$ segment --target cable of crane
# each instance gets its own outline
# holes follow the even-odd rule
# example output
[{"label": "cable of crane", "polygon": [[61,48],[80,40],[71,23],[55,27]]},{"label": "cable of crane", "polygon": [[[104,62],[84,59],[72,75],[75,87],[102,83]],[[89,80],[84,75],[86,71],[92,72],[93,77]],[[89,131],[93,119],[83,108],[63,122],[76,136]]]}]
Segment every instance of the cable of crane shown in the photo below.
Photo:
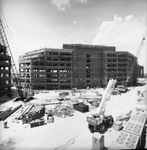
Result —
[{"label": "cable of crane", "polygon": [[[7,38],[7,40],[11,42],[8,43],[11,43],[12,48],[13,46],[13,51],[15,51],[15,56],[17,55],[17,59],[19,57],[18,54],[19,56],[19,51],[16,51],[18,49],[15,42],[14,43],[14,39],[11,33],[11,31],[6,20],[2,10],[1,11],[1,7],[0,10],[1,14],[0,12],[1,16],[1,19],[3,23],[4,21],[3,27],[4,25],[6,35],[10,38]],[[12,51],[11,53],[13,53]],[[15,61],[15,60],[14,59],[14,61]],[[16,65],[16,62],[15,63]]]},{"label": "cable of crane", "polygon": [[[12,74],[13,78],[12,78],[14,85],[15,83],[15,85],[17,89],[17,85],[18,83],[21,87],[21,83],[19,81],[19,76],[15,63],[12,52],[11,51],[11,50],[8,39],[7,38],[7,37],[9,34],[5,32],[8,32],[7,29],[4,28],[6,28],[3,23],[1,17],[2,19],[2,14],[1,12],[0,25],[0,31],[1,35],[0,33],[2,40],[3,44],[2,45],[6,46],[7,50],[7,52],[11,57],[11,62],[13,66],[14,67],[11,67]],[[2,12],[1,9],[0,11]]]}]

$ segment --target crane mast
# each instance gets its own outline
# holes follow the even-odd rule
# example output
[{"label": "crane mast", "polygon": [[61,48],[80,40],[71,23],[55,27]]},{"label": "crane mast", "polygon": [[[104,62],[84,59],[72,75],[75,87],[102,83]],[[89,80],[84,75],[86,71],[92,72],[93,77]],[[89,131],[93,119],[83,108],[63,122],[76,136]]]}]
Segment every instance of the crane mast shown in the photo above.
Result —
[{"label": "crane mast", "polygon": [[[143,37],[140,44],[136,54],[137,59],[138,59],[141,52],[142,48],[144,44],[147,33],[143,36]],[[131,64],[131,69],[128,76],[127,77],[125,82],[125,86],[127,86],[131,77],[132,77],[133,71],[135,66],[135,62],[133,62],[132,66]]]},{"label": "crane mast", "polygon": [[19,97],[23,97],[23,94],[21,89],[22,87],[19,79],[19,75],[17,71],[16,65],[11,51],[9,43],[7,37],[5,29],[7,27],[5,27],[3,22],[1,18],[0,19],[0,44],[6,47],[6,51],[9,56],[11,56],[11,72],[12,72],[11,74],[13,82],[17,90],[19,95],[21,96]]}]

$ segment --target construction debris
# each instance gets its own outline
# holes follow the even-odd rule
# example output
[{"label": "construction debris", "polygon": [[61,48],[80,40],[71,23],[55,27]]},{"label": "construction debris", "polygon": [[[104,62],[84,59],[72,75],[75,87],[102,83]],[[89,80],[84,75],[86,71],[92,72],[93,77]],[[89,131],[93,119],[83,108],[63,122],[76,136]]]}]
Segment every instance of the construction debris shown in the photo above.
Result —
[{"label": "construction debris", "polygon": [[53,111],[53,113],[55,116],[62,117],[72,116],[74,112],[74,110],[72,104],[68,103],[63,103],[65,104],[60,104],[55,107]]}]

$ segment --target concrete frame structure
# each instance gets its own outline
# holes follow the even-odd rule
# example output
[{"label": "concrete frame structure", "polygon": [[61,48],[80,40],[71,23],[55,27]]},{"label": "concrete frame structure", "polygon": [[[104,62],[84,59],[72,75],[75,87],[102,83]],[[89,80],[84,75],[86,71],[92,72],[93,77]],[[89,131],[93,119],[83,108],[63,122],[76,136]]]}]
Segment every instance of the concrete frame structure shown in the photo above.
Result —
[{"label": "concrete frame structure", "polygon": [[137,77],[143,77],[143,67],[138,65],[137,58],[133,55],[130,53],[126,51],[117,51],[113,52],[107,51],[104,56],[104,66],[105,82],[105,86],[109,80],[113,78],[117,79],[117,84],[121,85],[122,84],[126,81],[127,76],[130,76],[131,73],[131,77],[128,85],[135,85],[137,81]]},{"label": "concrete frame structure", "polygon": [[125,51],[115,51],[115,47],[111,46],[90,45],[80,44],[63,44],[63,49],[52,49],[46,48],[29,52],[20,57],[19,62],[20,81],[22,82],[24,86],[34,89],[50,90],[57,89],[85,88],[90,87],[90,88],[97,87],[106,86],[109,79],[113,78],[118,80],[118,84],[122,84],[126,77],[129,73],[131,69],[131,65],[135,60],[134,70],[132,76],[131,84],[135,84],[138,76],[143,76],[143,67],[138,65],[136,57],[130,53]]},{"label": "concrete frame structure", "polygon": [[11,90],[11,58],[8,54],[7,56],[6,49],[6,47],[0,44],[0,95],[3,95],[1,94],[8,92],[8,94]]},{"label": "concrete frame structure", "polygon": [[20,69],[19,68],[20,74],[20,80],[23,84],[23,86],[30,87],[30,85],[32,89],[44,89],[48,90],[57,89],[68,89],[72,88],[72,50],[64,49],[49,49],[45,48],[45,49],[36,50],[25,54],[25,55],[20,57],[19,61],[19,65]]}]

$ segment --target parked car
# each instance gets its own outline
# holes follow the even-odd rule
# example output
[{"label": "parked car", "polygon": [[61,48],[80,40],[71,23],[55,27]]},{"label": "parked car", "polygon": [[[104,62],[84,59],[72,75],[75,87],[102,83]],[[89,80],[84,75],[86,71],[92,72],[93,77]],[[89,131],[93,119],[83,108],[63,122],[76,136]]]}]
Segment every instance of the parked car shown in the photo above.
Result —
[{"label": "parked car", "polygon": [[128,91],[127,87],[122,85],[118,85],[116,89],[118,91],[121,93],[126,93]]}]

